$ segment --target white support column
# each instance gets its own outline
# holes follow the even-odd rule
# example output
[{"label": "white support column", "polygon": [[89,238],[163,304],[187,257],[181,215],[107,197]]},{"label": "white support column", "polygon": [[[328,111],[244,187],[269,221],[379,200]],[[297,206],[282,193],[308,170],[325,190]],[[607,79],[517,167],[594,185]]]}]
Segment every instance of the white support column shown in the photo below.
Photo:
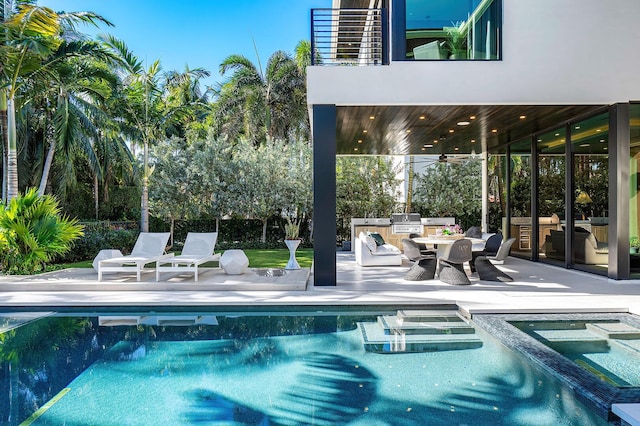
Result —
[{"label": "white support column", "polygon": [[481,226],[483,232],[489,232],[488,225],[488,153],[485,148],[482,152],[482,189],[481,194],[482,192],[481,211],[482,209]]}]

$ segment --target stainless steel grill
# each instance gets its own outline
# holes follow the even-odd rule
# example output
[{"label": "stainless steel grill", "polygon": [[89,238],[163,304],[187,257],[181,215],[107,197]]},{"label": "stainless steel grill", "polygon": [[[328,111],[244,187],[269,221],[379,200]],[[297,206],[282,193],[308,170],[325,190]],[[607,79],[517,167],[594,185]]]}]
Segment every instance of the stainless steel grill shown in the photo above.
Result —
[{"label": "stainless steel grill", "polygon": [[400,214],[392,214],[391,218],[392,228],[392,233],[399,234],[422,233],[423,229],[421,222],[420,214],[416,213],[412,213],[406,214],[402,213]]}]

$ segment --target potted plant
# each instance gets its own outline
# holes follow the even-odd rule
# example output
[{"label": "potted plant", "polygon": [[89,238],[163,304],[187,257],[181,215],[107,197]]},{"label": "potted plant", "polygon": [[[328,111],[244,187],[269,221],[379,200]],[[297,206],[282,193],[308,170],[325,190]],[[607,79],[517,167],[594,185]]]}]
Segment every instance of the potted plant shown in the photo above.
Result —
[{"label": "potted plant", "polygon": [[285,242],[290,252],[290,257],[285,269],[290,270],[297,269],[301,269],[295,257],[295,252],[301,241],[299,237],[300,224],[300,220],[293,220],[287,216],[287,222],[285,225]]},{"label": "potted plant", "polygon": [[638,251],[640,248],[640,238],[639,238],[636,236],[632,236],[630,239],[630,253],[634,254],[638,253]]},{"label": "potted plant", "polygon": [[463,30],[464,21],[455,22],[453,27],[444,27],[443,29],[447,35],[445,45],[450,54],[449,59],[453,60],[462,59],[467,59],[467,34]]}]

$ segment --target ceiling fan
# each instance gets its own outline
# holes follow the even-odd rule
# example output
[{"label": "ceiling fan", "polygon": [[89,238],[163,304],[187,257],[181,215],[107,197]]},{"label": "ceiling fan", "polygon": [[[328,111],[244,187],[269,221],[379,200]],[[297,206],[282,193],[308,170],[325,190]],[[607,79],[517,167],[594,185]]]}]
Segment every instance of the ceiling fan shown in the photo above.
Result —
[{"label": "ceiling fan", "polygon": [[470,155],[460,155],[448,156],[443,153],[438,157],[437,161],[438,163],[459,164],[467,163],[468,162],[480,160],[481,158],[474,153]]}]

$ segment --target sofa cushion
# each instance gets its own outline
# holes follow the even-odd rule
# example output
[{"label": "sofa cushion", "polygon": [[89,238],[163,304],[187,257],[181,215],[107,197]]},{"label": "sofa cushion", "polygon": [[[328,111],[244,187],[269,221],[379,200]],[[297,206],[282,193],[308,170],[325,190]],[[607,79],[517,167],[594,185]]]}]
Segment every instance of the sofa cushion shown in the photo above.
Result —
[{"label": "sofa cushion", "polygon": [[377,246],[381,246],[385,244],[385,242],[383,238],[380,233],[372,232],[368,233],[368,235],[374,239],[376,243]]},{"label": "sofa cushion", "polygon": [[380,255],[396,255],[400,253],[400,251],[398,248],[391,244],[385,244],[383,245],[378,247],[376,251],[371,253],[377,256]]},{"label": "sofa cushion", "polygon": [[474,238],[482,238],[482,231],[480,227],[476,226],[475,226],[467,229],[467,230],[464,234],[465,237]]}]

